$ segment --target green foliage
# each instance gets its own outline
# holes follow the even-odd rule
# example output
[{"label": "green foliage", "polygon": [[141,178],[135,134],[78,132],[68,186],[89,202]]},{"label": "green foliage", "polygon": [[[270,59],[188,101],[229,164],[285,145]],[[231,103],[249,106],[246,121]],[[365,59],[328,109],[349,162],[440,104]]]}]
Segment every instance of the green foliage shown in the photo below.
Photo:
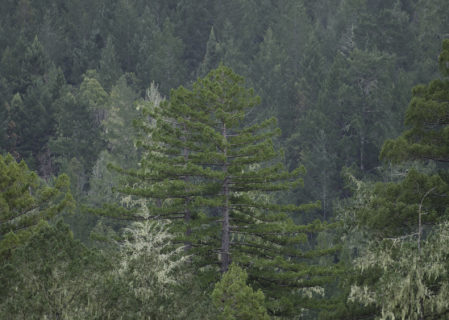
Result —
[{"label": "green foliage", "polygon": [[206,44],[213,21],[218,18],[214,11],[214,7],[218,4],[214,1],[207,1],[201,0],[192,2],[192,1],[181,0],[174,5],[172,5],[174,9],[172,21],[175,25],[175,33],[182,39],[185,48],[183,54],[182,60],[187,67],[188,71],[192,76],[196,76],[195,72],[204,56],[204,52],[206,48]]},{"label": "green foliage", "polygon": [[[124,230],[123,241],[103,253],[88,249],[78,241],[73,239],[73,235],[67,226],[58,221],[54,227],[42,222],[26,243],[14,251],[8,260],[2,260],[0,282],[0,314],[1,318],[34,319],[50,318],[61,319],[145,319],[151,318],[190,319],[204,319],[208,314],[210,307],[204,302],[201,294],[192,290],[196,285],[191,284],[185,271],[186,258],[179,254],[180,249],[173,251],[171,247],[172,236],[164,223],[152,222],[135,223]],[[190,290],[186,293],[181,288],[187,284]],[[199,311],[204,312],[202,315],[194,313]]]},{"label": "green foliage", "polygon": [[119,243],[118,252],[111,252],[113,267],[102,279],[99,289],[95,294],[96,305],[93,309],[101,319],[158,319],[162,318],[181,319],[185,316],[184,312],[178,309],[177,304],[182,302],[177,295],[176,289],[185,284],[186,276],[183,267],[187,258],[181,256],[179,250],[172,250],[171,242],[174,238],[168,231],[166,223],[146,221],[134,223],[124,230],[123,242]]},{"label": "green foliage", "polygon": [[206,45],[206,52],[204,58],[199,67],[198,72],[199,76],[203,77],[210,71],[218,66],[220,61],[221,55],[220,43],[217,41],[213,27],[211,27],[209,38]]},{"label": "green foliage", "polygon": [[[421,168],[421,172],[409,165],[405,174],[396,182],[391,171],[389,179],[393,182],[379,182],[367,188],[359,181],[355,197],[347,208],[342,220],[349,227],[346,242],[356,234],[364,235],[365,245],[355,247],[360,252],[355,260],[355,268],[359,275],[353,279],[349,297],[350,301],[369,306],[380,319],[411,319],[444,318],[447,311],[445,303],[447,293],[445,268],[447,254],[444,249],[447,236],[447,204],[445,200],[448,193],[445,170],[441,167],[437,175],[434,171],[426,172]],[[415,87],[412,100],[406,115],[406,123],[410,128],[397,139],[386,141],[380,156],[398,162],[418,159],[444,161],[444,153],[437,155],[444,147],[444,142],[438,138],[444,123],[439,118],[442,114],[431,110],[444,110],[445,89],[440,86],[443,80],[434,80],[428,85]]]},{"label": "green foliage", "polygon": [[[58,111],[56,115],[57,121],[57,134],[51,139],[49,146],[56,158],[60,170],[75,158],[78,163],[83,167],[80,174],[85,174],[90,172],[100,152],[104,146],[104,142],[101,138],[101,121],[103,117],[106,102],[108,101],[108,96],[98,81],[94,78],[92,73],[88,73],[81,84],[79,90],[66,88],[63,95],[57,101],[58,107]],[[78,186],[81,190],[85,190],[85,185]]]},{"label": "green foliage", "polygon": [[[440,40],[444,36],[448,21],[444,13],[447,6],[444,0],[424,1],[334,1],[284,0],[276,2],[209,1],[181,2],[156,0],[149,3],[133,1],[80,0],[66,4],[56,0],[38,2],[24,1],[4,3],[0,25],[1,61],[0,73],[1,107],[10,108],[14,94],[21,94],[23,113],[0,111],[2,120],[7,112],[7,127],[2,123],[1,149],[23,157],[31,168],[38,169],[40,175],[49,176],[57,171],[53,161],[61,155],[58,147],[54,151],[47,144],[48,140],[60,138],[54,115],[61,106],[52,106],[61,96],[44,97],[45,86],[51,84],[47,75],[52,64],[61,69],[67,82],[75,88],[80,86],[87,69],[97,69],[104,86],[108,91],[122,72],[136,72],[138,89],[142,92],[155,80],[164,94],[181,83],[188,87],[198,75],[203,76],[221,60],[241,73],[262,97],[263,107],[250,116],[260,119],[276,114],[283,132],[283,138],[297,136],[307,124],[306,113],[320,109],[328,117],[330,143],[337,151],[326,149],[336,168],[326,168],[327,183],[309,184],[310,194],[306,196],[294,193],[299,202],[313,200],[322,192],[324,184],[336,191],[329,193],[327,203],[340,194],[342,182],[338,177],[341,166],[365,161],[365,172],[377,166],[377,148],[386,136],[385,131],[400,127],[403,101],[408,100],[409,86],[419,81],[427,81],[436,69],[429,61],[433,60]],[[376,75],[380,100],[365,122],[359,114],[354,120],[342,106],[347,105],[350,111],[362,106],[359,97],[349,97],[350,92],[357,92],[357,80],[339,77],[347,68],[353,75],[366,61],[352,53],[355,49],[371,55],[395,56],[387,65],[380,61],[366,73]],[[296,147],[305,152],[304,161],[310,162],[315,156],[304,136],[301,142],[281,140],[287,151]],[[335,88],[349,94],[339,101],[333,93],[326,97],[322,104],[318,103],[318,95],[324,96],[331,79],[346,85]],[[334,73],[330,67],[341,53],[354,62],[353,69],[346,66]],[[82,156],[75,156],[89,171],[94,161],[81,159],[99,153],[87,148],[82,148]],[[360,133],[366,135],[364,161],[360,161],[357,146]],[[313,182],[318,173],[309,165],[308,182]],[[96,144],[102,135],[89,134],[89,141]],[[311,136],[321,140],[321,124]],[[27,98],[26,90],[35,86],[32,100]],[[288,161],[300,163],[300,156]],[[70,161],[74,156],[70,154],[65,161]],[[372,126],[372,122],[386,124]]]},{"label": "green foliage", "polygon": [[[334,138],[329,131],[324,129],[330,127],[329,119],[322,112],[311,110],[303,115],[299,123],[300,125],[296,133],[289,137],[287,142],[290,147],[287,153],[288,162],[290,167],[295,167],[298,163],[302,163],[307,169],[304,179],[304,183],[309,187],[302,189],[297,188],[293,190],[295,197],[298,201],[305,199],[319,199],[321,202],[321,215],[324,220],[328,219],[332,212],[332,199],[338,195],[340,175],[337,162],[338,158],[334,148]],[[317,210],[310,215],[316,216]],[[317,128],[322,128],[318,131],[317,132]],[[301,221],[307,221],[307,218]]]},{"label": "green foliage", "polygon": [[435,0],[431,2],[427,2],[423,0],[418,0],[416,6],[416,12],[419,22],[416,27],[417,31],[416,42],[424,44],[414,49],[416,56],[414,68],[419,78],[419,82],[422,83],[428,82],[430,79],[434,79],[438,74],[438,69],[435,63],[435,57],[441,49],[441,40],[445,38],[446,31],[449,25],[449,21],[446,14],[441,13],[449,9],[447,1],[441,0]]},{"label": "green foliage", "polygon": [[288,56],[271,28],[268,28],[262,41],[259,46],[259,51],[255,57],[254,63],[256,67],[252,71],[251,77],[260,94],[271,91],[274,92],[266,97],[261,102],[260,111],[257,115],[259,119],[273,115],[277,115],[284,135],[291,131],[287,124],[294,120],[284,114],[290,105],[288,87],[284,86],[285,77],[291,76],[292,71],[288,67]]},{"label": "green foliage", "polygon": [[[11,99],[9,103],[7,141],[6,150],[20,158],[26,160],[29,165],[43,176],[48,177],[53,173],[47,143],[56,130],[56,118],[57,106],[56,101],[61,95],[65,80],[61,70],[53,65],[50,61],[37,37],[27,48],[19,48],[25,51],[15,56],[4,56],[3,63],[11,63],[13,75],[4,74],[7,87],[11,95]],[[15,75],[19,79],[14,79]]]},{"label": "green foliage", "polygon": [[[230,259],[248,270],[250,285],[264,290],[270,312],[281,309],[293,317],[314,318],[318,308],[326,309],[330,319],[368,316],[378,305],[360,311],[361,303],[340,304],[336,317],[332,317],[333,297],[349,293],[349,285],[342,289],[324,269],[338,258],[350,262],[353,255],[347,247],[342,255],[326,256],[323,243],[334,244],[329,225],[311,222],[318,219],[332,222],[339,200],[351,196],[341,173],[348,166],[359,179],[375,179],[382,175],[377,155],[383,141],[402,131],[403,111],[410,99],[410,88],[418,83],[429,83],[416,87],[405,118],[408,131],[385,144],[381,157],[390,161],[437,160],[437,170],[425,175],[420,165],[397,180],[392,173],[381,178],[389,183],[374,183],[367,188],[365,201],[356,197],[348,201],[347,214],[359,228],[354,239],[345,238],[356,252],[364,247],[356,245],[366,238],[396,237],[415,232],[417,212],[421,209],[424,235],[446,217],[447,108],[448,42],[444,40],[438,66],[434,61],[449,26],[447,0],[344,1],[340,0],[218,1],[131,0],[17,1],[5,0],[0,7],[0,153],[8,152],[16,159],[22,159],[45,180],[62,171],[71,179],[72,193],[80,203],[97,206],[105,202],[104,214],[122,219],[175,218],[169,229],[177,235],[173,246],[184,246],[192,258],[190,267],[209,272],[206,283],[215,283],[226,251],[222,246],[225,178],[234,179],[229,185]],[[216,80],[193,82],[222,62],[238,71],[263,99],[260,107],[236,112],[238,121],[232,122],[217,99],[217,90],[241,93]],[[198,297],[202,312],[179,313],[178,318],[213,318],[203,283],[195,279],[196,296],[173,299],[182,310]],[[154,81],[167,97],[170,89],[182,84],[188,89],[176,89],[168,101],[155,108],[144,92]],[[98,217],[83,215],[70,218],[73,233],[85,239]],[[305,166],[308,171],[283,176],[283,155],[278,145],[285,147],[288,169]],[[135,148],[131,119],[137,117],[142,149]],[[144,198],[152,214],[145,218],[134,200]],[[299,297],[320,295],[325,282],[327,304]],[[220,120],[235,131],[223,142]],[[269,171],[276,166],[279,191],[274,191]],[[107,317],[101,308],[84,314],[84,318]],[[372,272],[359,276],[374,284],[380,273]],[[277,133],[276,125],[262,120],[277,115],[282,134]],[[127,199],[128,209],[115,210],[112,204]],[[360,277],[340,276],[341,282],[350,283]],[[120,292],[125,283],[118,281],[111,291]],[[291,185],[299,177],[304,180],[305,187]],[[320,200],[321,207],[299,205]],[[124,176],[106,167],[123,168]],[[147,110],[140,118],[136,106]],[[298,207],[312,209],[298,215]],[[122,310],[133,310],[134,300]],[[111,190],[121,186],[122,196]],[[291,202],[299,206],[281,206]],[[119,319],[125,312],[113,314]],[[311,225],[297,226],[293,222]]]},{"label": "green foliage", "polygon": [[[122,69],[126,72],[131,72],[135,71],[135,68],[137,52],[138,39],[136,39],[135,31],[138,30],[139,17],[138,7],[132,2],[122,0],[118,0],[110,8],[111,11],[109,16],[105,20],[107,19],[105,27],[110,29],[109,33],[113,36],[116,52],[117,50],[117,59]],[[107,1],[99,4],[101,5],[108,6]]]},{"label": "green foliage", "polygon": [[[432,81],[427,85],[419,85],[413,88],[413,97],[406,112],[405,123],[408,128],[399,138],[386,141],[381,153],[381,158],[388,159],[397,162],[416,159],[427,160],[429,159],[441,162],[448,162],[449,152],[447,145],[448,133],[448,125],[447,120],[449,108],[449,79],[438,79]],[[443,41],[443,50],[439,58],[440,70],[443,76],[447,77],[447,64],[449,60],[448,52],[449,40]]]},{"label": "green foliage", "polygon": [[227,272],[223,274],[222,279],[216,284],[212,294],[212,300],[219,313],[217,319],[228,320],[244,319],[251,320],[268,320],[269,318],[264,303],[265,298],[263,293],[260,289],[255,292],[251,287],[246,284],[248,276],[246,272],[235,264],[232,264]]},{"label": "green foliage", "polygon": [[392,75],[385,71],[390,69],[393,64],[393,57],[383,53],[364,51],[356,48],[346,54],[341,54],[336,57],[328,78],[324,85],[324,89],[320,98],[319,106],[321,111],[334,121],[331,130],[336,133],[341,132],[338,136],[338,159],[347,165],[357,164],[361,171],[367,170],[377,165],[377,153],[382,143],[393,127],[395,118],[391,116],[393,110],[390,101],[389,93],[392,81]]},{"label": "green foliage", "polygon": [[374,284],[362,283],[355,284],[351,287],[350,300],[363,303],[365,305],[375,304],[382,310],[379,319],[441,319],[446,317],[449,306],[447,302],[449,297],[449,285],[447,271],[449,230],[447,221],[434,229],[420,249],[417,241],[411,236],[385,239],[379,242],[372,243],[366,252],[356,260],[355,267],[362,275],[373,271],[380,272],[380,276]]},{"label": "green foliage", "polygon": [[84,319],[89,318],[89,294],[93,287],[98,261],[98,257],[79,242],[73,239],[73,235],[67,226],[59,222],[55,226],[51,226],[46,223],[40,223],[36,231],[23,246],[15,250],[8,261],[3,261],[1,265],[0,317],[7,319],[41,319],[45,318],[60,319]]},{"label": "green foliage", "polygon": [[[128,74],[120,77],[111,90],[106,102],[104,102],[105,107],[104,111],[105,115],[101,123],[104,139],[107,145],[107,150],[117,158],[117,162],[126,167],[131,167],[136,165],[137,161],[137,153],[135,143],[136,133],[132,124],[134,119],[139,116],[139,107],[137,102],[139,96],[133,85],[133,76]],[[152,99],[152,96],[160,100],[162,99],[153,83],[147,91],[146,99]]]},{"label": "green foliage", "polygon": [[[127,76],[122,76],[112,88],[104,103],[105,108],[98,111],[98,115],[102,118],[101,122],[102,136],[106,145],[106,149],[100,152],[90,175],[88,196],[90,204],[97,205],[101,205],[101,203],[111,203],[119,201],[111,189],[117,188],[120,178],[116,173],[107,169],[109,164],[129,169],[133,168],[137,169],[138,153],[135,146],[136,132],[132,125],[133,119],[137,117],[140,112],[136,102],[138,96],[129,80]],[[153,85],[147,92],[161,98]]]},{"label": "green foliage", "polygon": [[40,179],[35,172],[30,171],[24,161],[17,163],[15,159],[10,155],[4,157],[0,155],[0,190],[3,190],[0,194],[0,255],[7,255],[20,244],[27,240],[32,234],[41,220],[47,220],[62,212],[64,210],[74,206],[74,202],[69,190],[69,178],[65,175],[61,175],[53,182],[53,186],[49,186]]},{"label": "green foliage", "polygon": [[[309,286],[321,292],[318,286],[338,272],[338,268],[318,268],[316,273],[312,262],[303,261],[336,252],[336,248],[309,251],[306,234],[325,230],[331,226],[315,221],[309,225],[295,225],[290,216],[290,212],[301,212],[319,207],[317,203],[299,205],[279,205],[267,194],[292,188],[302,183],[303,167],[289,173],[280,162],[281,152],[274,147],[273,138],[280,134],[274,126],[275,120],[271,119],[249,126],[243,124],[246,112],[258,103],[259,98],[243,86],[243,78],[233,73],[231,69],[221,66],[195,83],[191,91],[181,87],[173,91],[169,100],[158,106],[150,102],[144,108],[145,116],[136,123],[142,135],[137,144],[144,149],[139,170],[114,168],[129,178],[127,184],[119,189],[128,210],[104,206],[98,213],[115,218],[138,221],[142,220],[161,219],[172,221],[171,230],[184,245],[186,252],[193,255],[192,259],[207,276],[210,272],[215,279],[218,273],[214,266],[220,264],[222,272],[226,271],[232,261],[247,267],[251,281],[261,288],[266,288],[272,311],[281,314],[294,314],[299,306],[313,308],[312,296],[305,292]],[[298,287],[298,291],[278,290],[283,285]],[[147,209],[143,211],[134,205],[136,200],[142,201]],[[304,296],[300,303],[297,299],[297,295]]]},{"label": "green foliage", "polygon": [[385,183],[379,182],[373,185],[371,194],[364,206],[359,209],[357,213],[357,218],[359,222],[369,228],[370,231],[381,236],[396,236],[409,233],[416,231],[416,227],[418,224],[418,211],[420,207],[426,213],[423,217],[423,224],[431,225],[447,217],[446,210],[448,204],[446,198],[441,196],[448,192],[448,186],[439,175],[430,175],[418,172],[416,169],[410,169],[405,176],[400,182],[395,182]]},{"label": "green foliage", "polygon": [[[141,61],[136,72],[140,75],[144,85],[148,88],[152,82],[158,83],[160,89],[163,94],[168,94],[171,88],[175,88],[181,84],[185,78],[186,74],[185,67],[181,61],[184,50],[184,44],[181,39],[177,37],[174,31],[174,25],[167,17],[159,27],[155,26],[155,30],[151,30],[151,33],[145,35],[144,40],[140,45],[140,50]],[[147,19],[155,19],[152,15]]]},{"label": "green foliage", "polygon": [[109,36],[106,41],[106,45],[103,49],[101,55],[101,59],[99,63],[99,72],[101,80],[103,87],[109,90],[113,84],[117,81],[122,72],[118,63],[114,45],[111,36]]}]

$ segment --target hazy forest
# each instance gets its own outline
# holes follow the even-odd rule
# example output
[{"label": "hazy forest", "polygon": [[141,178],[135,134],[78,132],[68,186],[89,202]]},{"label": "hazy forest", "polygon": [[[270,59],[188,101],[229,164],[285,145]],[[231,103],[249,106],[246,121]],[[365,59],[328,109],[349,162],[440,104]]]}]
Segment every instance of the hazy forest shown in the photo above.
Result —
[{"label": "hazy forest", "polygon": [[389,319],[449,319],[449,0],[0,0],[0,319],[247,319]]}]

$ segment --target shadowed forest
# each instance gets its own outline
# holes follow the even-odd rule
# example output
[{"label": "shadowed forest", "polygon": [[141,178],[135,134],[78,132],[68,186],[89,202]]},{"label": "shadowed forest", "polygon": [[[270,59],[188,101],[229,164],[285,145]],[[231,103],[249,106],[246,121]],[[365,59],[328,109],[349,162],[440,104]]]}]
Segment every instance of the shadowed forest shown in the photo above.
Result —
[{"label": "shadowed forest", "polygon": [[445,0],[179,0],[2,0],[0,7],[0,319],[298,319],[336,320],[341,319],[449,319],[449,2]]}]

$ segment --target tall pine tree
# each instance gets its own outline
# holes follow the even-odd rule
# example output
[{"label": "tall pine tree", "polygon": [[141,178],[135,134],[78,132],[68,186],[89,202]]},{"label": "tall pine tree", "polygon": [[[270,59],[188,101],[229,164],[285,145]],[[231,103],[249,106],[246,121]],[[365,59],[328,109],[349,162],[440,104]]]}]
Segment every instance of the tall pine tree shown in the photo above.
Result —
[{"label": "tall pine tree", "polygon": [[302,309],[318,308],[312,292],[322,292],[321,286],[331,279],[336,270],[313,265],[313,258],[332,253],[337,249],[313,250],[312,234],[329,227],[318,222],[307,225],[296,225],[292,219],[292,214],[318,207],[317,203],[299,205],[283,205],[276,202],[274,193],[292,188],[302,183],[303,167],[288,173],[282,162],[282,152],[276,149],[274,140],[280,133],[273,118],[251,125],[245,125],[245,117],[259,102],[252,89],[245,89],[243,79],[228,68],[221,66],[195,83],[191,91],[181,87],[173,91],[170,99],[159,108],[147,107],[146,115],[138,124],[143,134],[140,144],[144,151],[139,170],[116,169],[128,175],[129,183],[119,190],[126,196],[140,198],[145,204],[145,215],[137,207],[130,211],[105,209],[102,213],[129,220],[164,219],[172,221],[173,229],[187,250],[197,259],[199,269],[211,271],[216,276],[227,271],[232,261],[247,268],[250,281],[257,288],[262,288],[267,294],[270,313],[278,315],[291,315],[300,313]]}]

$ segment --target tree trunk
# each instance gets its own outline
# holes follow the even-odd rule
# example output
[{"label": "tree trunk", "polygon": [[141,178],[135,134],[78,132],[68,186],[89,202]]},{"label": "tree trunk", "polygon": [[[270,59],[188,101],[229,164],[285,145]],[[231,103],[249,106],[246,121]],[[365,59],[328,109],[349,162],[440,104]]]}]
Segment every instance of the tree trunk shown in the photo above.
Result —
[{"label": "tree trunk", "polygon": [[364,170],[364,153],[365,139],[363,134],[361,134],[360,141],[360,168],[363,173]]},{"label": "tree trunk", "polygon": [[[223,209],[222,235],[221,260],[221,270],[223,274],[228,270],[230,262],[230,256],[229,252],[230,244],[230,237],[229,214],[229,183],[227,175],[224,180],[223,187],[223,193],[225,197],[225,201]],[[223,167],[223,171],[227,174],[227,147],[225,146],[224,152],[225,158],[225,162]],[[227,140],[226,124],[223,124],[223,130],[222,134],[225,141]]]},{"label": "tree trunk", "polygon": [[[191,227],[189,226],[191,218],[191,212],[189,208],[188,208],[191,199],[189,197],[185,199],[186,210],[185,208],[184,220],[187,226],[186,228],[185,235],[187,239],[188,239],[191,234]],[[186,252],[190,250],[191,246],[191,242],[187,240],[186,240],[184,245],[184,249]],[[184,180],[187,186],[189,180],[188,176],[187,178],[186,176]],[[186,190],[187,192],[189,191],[187,190]]]},{"label": "tree trunk", "polygon": [[[186,208],[185,210],[184,217],[184,221],[187,226],[186,228],[185,235],[187,239],[188,239],[191,234],[191,227],[189,226],[191,218],[191,212],[189,208],[188,207],[191,201],[190,197],[187,197],[185,201]],[[189,156],[189,151],[184,145],[183,154],[185,163],[185,167],[187,164]],[[191,242],[187,240],[186,240],[184,244],[184,249],[186,252],[190,250],[191,246]],[[185,124],[184,126],[184,135],[183,140],[185,144],[187,140],[187,130]],[[186,185],[186,193],[189,193],[187,186],[189,182],[189,178],[186,174],[184,181]]]}]

